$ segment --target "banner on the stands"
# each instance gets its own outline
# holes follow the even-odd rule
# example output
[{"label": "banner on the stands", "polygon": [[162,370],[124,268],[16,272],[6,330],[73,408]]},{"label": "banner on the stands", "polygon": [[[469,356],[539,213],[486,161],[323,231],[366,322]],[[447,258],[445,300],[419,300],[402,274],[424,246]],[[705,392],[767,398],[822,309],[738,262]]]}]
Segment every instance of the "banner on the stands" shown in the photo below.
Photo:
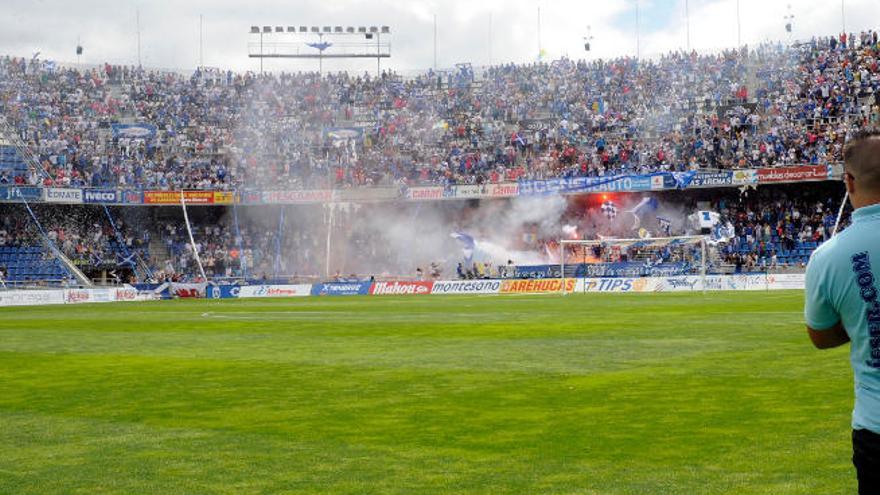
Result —
[{"label": "banner on the stands", "polygon": [[410,187],[405,190],[404,197],[409,200],[438,200],[446,198],[446,191],[444,187],[440,186],[426,186],[424,187]]},{"label": "banner on the stands", "polygon": [[140,191],[130,190],[125,190],[121,192],[122,202],[128,204],[143,204],[143,196]]},{"label": "banner on the stands", "polygon": [[474,199],[488,197],[488,186],[484,184],[485,185],[456,185],[451,187],[452,193],[450,196],[459,199]]},{"label": "banner on the stands", "polygon": [[432,293],[433,281],[393,281],[391,282],[375,282],[370,289],[370,294],[375,295],[423,295]]},{"label": "banner on the stands", "polygon": [[758,183],[788,182],[826,180],[830,177],[828,165],[817,165],[815,166],[801,166],[768,168],[762,168],[757,170]]},{"label": "banner on the stands", "polygon": [[500,290],[501,284],[501,280],[462,280],[460,281],[435,281],[431,290],[431,295],[456,294],[497,294]]},{"label": "banner on the stands", "polygon": [[662,190],[667,188],[666,179],[663,175],[655,175],[651,176],[651,180],[650,189],[653,190]]},{"label": "banner on the stands", "polygon": [[731,182],[732,185],[744,185],[755,184],[758,182],[757,171],[753,169],[740,169],[732,171],[732,175]]},{"label": "banner on the stands", "polygon": [[37,201],[43,199],[43,188],[32,186],[14,186],[12,187],[7,187],[4,196],[6,200],[18,200]]},{"label": "banner on the stands", "polygon": [[230,191],[214,191],[212,201],[213,204],[225,205],[229,205],[235,203],[235,193]]},{"label": "banner on the stands", "polygon": [[[558,278],[552,279],[509,280],[502,280],[500,293],[504,294],[515,293],[548,293],[561,292],[563,288],[563,280]],[[570,278],[566,278],[564,281],[565,292],[570,292],[574,291],[576,284],[576,279]]]},{"label": "banner on the stands", "polygon": [[519,195],[519,183],[500,183],[498,184],[492,184],[488,185],[487,192],[489,197],[513,197]]},{"label": "banner on the stands", "polygon": [[697,187],[705,187],[728,186],[732,185],[733,181],[733,171],[719,171],[717,172],[697,172],[690,185]]},{"label": "banner on the stands", "polygon": [[280,190],[278,191],[263,191],[262,198],[264,203],[273,204],[298,203],[323,202],[329,202],[333,200],[333,190]]},{"label": "banner on the stands", "polygon": [[246,190],[248,191],[240,191],[240,201],[241,203],[250,205],[255,204],[262,204],[262,192],[260,191]]},{"label": "banner on the stands", "polygon": [[45,188],[45,201],[55,203],[78,204],[83,202],[83,189],[63,188]]},{"label": "banner on the stands", "polygon": [[[180,204],[181,200],[181,191],[143,191],[143,202],[146,204]],[[215,195],[215,191],[183,191],[183,198],[186,204],[213,204]]]},{"label": "banner on the stands", "polygon": [[120,191],[112,190],[85,189],[83,192],[83,202],[88,203],[116,203],[120,202]]},{"label": "banner on the stands", "polygon": [[157,133],[157,129],[155,125],[143,123],[137,124],[111,124],[112,136],[114,138],[124,138],[150,140],[154,138]]},{"label": "banner on the stands", "polygon": [[290,285],[263,285],[245,286],[240,288],[238,297],[243,298],[259,298],[282,297],[299,297],[311,295],[312,284],[292,284]]},{"label": "banner on the stands", "polygon": [[321,283],[312,285],[311,292],[312,295],[368,295],[372,286],[372,282],[330,282],[326,283]]},{"label": "banner on the stands", "polygon": [[180,192],[172,191],[143,191],[143,202],[146,204],[179,204],[181,199]]},{"label": "banner on the stands", "polygon": [[519,195],[543,195],[588,192],[614,192],[647,191],[652,189],[652,177],[648,175],[623,175],[619,176],[597,177],[576,177],[541,180],[525,180],[519,182]]}]

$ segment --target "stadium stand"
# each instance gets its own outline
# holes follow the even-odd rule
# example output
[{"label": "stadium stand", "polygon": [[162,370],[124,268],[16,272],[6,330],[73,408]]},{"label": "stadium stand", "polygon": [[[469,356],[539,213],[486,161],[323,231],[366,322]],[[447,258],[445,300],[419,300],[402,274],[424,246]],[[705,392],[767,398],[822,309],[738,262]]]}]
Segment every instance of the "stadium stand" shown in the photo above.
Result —
[{"label": "stadium stand", "polygon": [[[407,80],[389,72],[378,77],[337,74],[267,74],[197,71],[190,76],[110,65],[90,70],[78,70],[12,57],[0,59],[0,111],[51,178],[30,175],[27,180],[65,186],[224,189],[248,187],[302,188],[351,187],[381,184],[464,184],[542,178],[701,168],[730,168],[839,162],[845,133],[880,121],[880,107],[874,96],[880,87],[877,33],[870,30],[847,38],[825,37],[790,47],[772,44],[709,55],[670,53],[656,60],[638,62],[627,58],[580,63],[564,59],[548,63],[497,66],[446,80],[431,71]],[[143,133],[125,134],[123,126],[133,126]],[[361,129],[353,135],[333,131]]]},{"label": "stadium stand", "polygon": [[[95,188],[177,190],[303,189],[499,183],[538,179],[692,170],[723,170],[840,162],[845,135],[880,122],[880,78],[878,33],[868,31],[844,37],[822,37],[791,46],[767,44],[709,55],[670,53],[653,60],[620,59],[504,65],[443,75],[430,71],[415,77],[332,74],[258,74],[200,69],[190,75],[111,65],[85,70],[14,57],[0,57],[0,113],[4,117],[0,144],[0,184]],[[194,278],[195,266],[190,245],[178,219],[163,219],[159,212],[132,231],[128,223],[112,228],[97,207],[67,207],[62,218],[47,208],[37,210],[48,236],[76,265],[90,269],[126,264],[138,278]],[[804,264],[812,250],[828,237],[834,209],[829,194],[794,199],[733,197],[737,191],[715,192],[707,201],[735,224],[736,236],[719,254],[721,263],[743,270]],[[228,215],[196,213],[192,225],[209,274],[216,276],[265,278],[275,274],[318,275],[325,260],[317,227],[322,214],[314,210],[312,219],[288,218],[282,230],[268,217],[236,233]],[[60,276],[59,266],[41,262],[45,247],[16,222],[28,221],[21,210],[8,206],[4,218],[7,280],[36,280]],[[339,241],[357,246],[346,258],[381,272],[382,247],[359,226],[368,206],[359,215],[345,213],[336,218]],[[533,236],[524,249],[540,250],[548,240]],[[279,260],[278,252],[296,253]]]}]

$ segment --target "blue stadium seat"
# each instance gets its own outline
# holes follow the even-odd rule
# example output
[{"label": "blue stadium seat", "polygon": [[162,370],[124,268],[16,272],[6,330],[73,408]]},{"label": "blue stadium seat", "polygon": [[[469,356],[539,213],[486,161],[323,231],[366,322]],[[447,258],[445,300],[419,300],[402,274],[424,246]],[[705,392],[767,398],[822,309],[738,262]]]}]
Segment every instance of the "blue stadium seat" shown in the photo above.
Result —
[{"label": "blue stadium seat", "polygon": [[5,246],[0,249],[0,266],[6,267],[8,281],[12,282],[47,281],[57,281],[67,276],[68,272],[61,262],[49,256],[44,248],[37,246],[16,247],[12,246]]}]

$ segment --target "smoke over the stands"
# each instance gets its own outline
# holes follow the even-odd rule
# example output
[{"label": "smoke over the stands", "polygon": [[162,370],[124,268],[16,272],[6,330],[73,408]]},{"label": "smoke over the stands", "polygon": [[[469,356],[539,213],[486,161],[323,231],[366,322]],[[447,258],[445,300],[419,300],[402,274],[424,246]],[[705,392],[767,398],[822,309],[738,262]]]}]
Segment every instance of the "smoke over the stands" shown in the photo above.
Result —
[{"label": "smoke over the stands", "polygon": [[[325,276],[339,273],[344,276],[414,276],[418,267],[428,276],[434,262],[446,276],[455,276],[456,264],[466,261],[461,243],[450,235],[455,232],[465,233],[474,239],[473,260],[504,266],[509,260],[518,265],[546,264],[557,261],[557,241],[562,238],[596,239],[600,236],[623,238],[639,237],[634,215],[629,213],[645,196],[618,194],[612,196],[619,209],[617,217],[610,220],[601,213],[599,196],[564,197],[560,196],[523,197],[508,200],[409,202],[366,204],[291,205],[283,206],[239,208],[239,220],[247,234],[267,240],[262,271],[274,274],[275,247],[280,247],[281,266],[278,275]],[[655,217],[660,216],[671,219],[673,233],[683,233],[686,214],[684,208],[667,204],[660,199],[657,210],[640,218],[639,224],[655,236],[662,235]],[[275,237],[280,231],[281,243],[276,246]],[[332,215],[332,226],[328,234],[328,222]],[[284,212],[283,222],[279,222],[282,208]]]},{"label": "smoke over the stands", "polygon": [[[500,265],[509,261],[522,265],[552,262],[553,244],[561,238],[638,237],[634,216],[628,213],[643,197],[635,195],[613,194],[619,213],[612,221],[600,214],[598,195],[576,197],[549,196],[477,201],[444,201],[416,203],[297,205],[238,209],[239,226],[255,249],[253,275],[305,275],[323,277],[337,273],[344,275],[414,275],[418,267],[427,273],[432,262],[441,265],[448,276],[463,258],[460,244],[449,234],[464,231],[476,240],[474,260]],[[235,124],[236,149],[231,152],[230,170],[261,182],[264,189],[333,188],[335,166],[347,168],[377,151],[345,146],[322,150],[311,148],[308,138],[322,126],[310,121],[310,110],[289,105],[287,93],[297,94],[294,86],[274,84],[270,81],[257,83],[250,89]],[[415,146],[424,157],[433,154],[428,136],[440,120],[431,108],[425,108],[406,130],[414,136]],[[682,232],[686,212],[660,202],[660,208],[639,223],[654,235],[658,234],[656,215],[671,219],[673,232]],[[291,167],[289,183],[271,182],[285,166]],[[222,223],[232,225],[232,214],[228,211]],[[286,156],[289,163],[279,163]]]}]

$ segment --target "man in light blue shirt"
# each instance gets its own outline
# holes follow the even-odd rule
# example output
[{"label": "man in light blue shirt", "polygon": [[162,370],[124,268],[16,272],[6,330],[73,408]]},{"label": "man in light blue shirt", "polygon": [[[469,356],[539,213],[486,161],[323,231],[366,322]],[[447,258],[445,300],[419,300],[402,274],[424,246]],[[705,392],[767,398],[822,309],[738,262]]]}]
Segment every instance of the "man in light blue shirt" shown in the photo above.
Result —
[{"label": "man in light blue shirt", "polygon": [[853,209],[852,224],[845,230],[822,245],[811,256],[806,275],[805,316],[809,336],[816,347],[822,349],[836,347],[851,341],[850,360],[854,372],[855,404],[852,418],[853,436],[853,462],[856,468],[860,494],[880,494],[880,133],[874,132],[857,136],[846,146],[844,180]]}]

